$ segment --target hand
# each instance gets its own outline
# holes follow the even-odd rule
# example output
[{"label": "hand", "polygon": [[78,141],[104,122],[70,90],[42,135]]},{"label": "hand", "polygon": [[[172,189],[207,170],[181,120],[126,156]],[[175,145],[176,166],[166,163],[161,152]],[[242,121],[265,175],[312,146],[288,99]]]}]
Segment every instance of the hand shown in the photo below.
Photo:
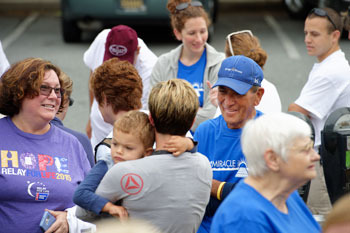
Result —
[{"label": "hand", "polygon": [[167,151],[172,152],[172,153],[174,156],[178,156],[187,150],[191,150],[194,146],[192,140],[188,138],[180,136],[171,136],[171,137],[168,142],[166,142],[164,146]]},{"label": "hand", "polygon": [[126,209],[122,206],[120,206],[114,205],[112,204],[109,209],[109,214],[119,219],[121,220],[119,221],[124,221],[128,220],[128,213]]},{"label": "hand", "polygon": [[91,139],[92,133],[91,123],[90,119],[90,117],[86,126],[86,133],[89,139]]},{"label": "hand", "polygon": [[218,92],[218,87],[212,88],[212,84],[208,81],[207,80],[207,84],[209,88],[209,95],[210,101],[212,104],[213,105],[216,107],[218,107],[218,102],[217,98]]},{"label": "hand", "polygon": [[68,233],[69,231],[69,227],[67,219],[67,212],[65,211],[55,211],[49,210],[45,209],[56,218],[56,220],[52,225],[45,233]]},{"label": "hand", "polygon": [[120,221],[123,221],[128,219],[128,213],[126,209],[122,206],[115,205],[110,202],[107,202],[103,208],[102,207],[102,212],[104,212],[108,213],[113,216],[120,219]]}]

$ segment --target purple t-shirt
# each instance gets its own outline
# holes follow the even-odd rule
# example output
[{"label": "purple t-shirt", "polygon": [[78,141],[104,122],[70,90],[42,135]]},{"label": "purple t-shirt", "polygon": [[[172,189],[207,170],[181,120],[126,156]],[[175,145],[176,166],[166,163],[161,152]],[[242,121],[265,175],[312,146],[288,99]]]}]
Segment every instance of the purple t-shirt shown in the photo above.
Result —
[{"label": "purple t-shirt", "polygon": [[57,210],[62,211],[70,207],[74,206],[72,199],[75,189],[84,178],[90,168],[85,151],[77,139],[73,136],[53,125],[47,133],[40,135],[35,135],[24,132],[18,129],[8,117],[0,119],[0,185],[1,189],[0,194],[0,232],[28,232],[32,233],[41,232],[39,225],[40,221],[45,209]]}]

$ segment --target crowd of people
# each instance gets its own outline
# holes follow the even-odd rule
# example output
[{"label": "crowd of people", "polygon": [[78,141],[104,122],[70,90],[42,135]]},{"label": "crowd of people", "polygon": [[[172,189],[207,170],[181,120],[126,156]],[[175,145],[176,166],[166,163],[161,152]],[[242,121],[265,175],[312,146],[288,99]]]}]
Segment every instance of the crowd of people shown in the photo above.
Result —
[{"label": "crowd of people", "polygon": [[[210,20],[199,0],[167,0],[174,37],[182,43],[178,47],[158,57],[150,50],[134,29],[125,25],[118,25],[110,29],[105,29],[98,35],[84,54],[83,61],[90,70],[89,85],[90,115],[85,134],[67,128],[62,123],[68,109],[74,102],[71,96],[73,83],[69,76],[49,61],[39,58],[28,58],[10,65],[0,45],[0,115],[0,151],[1,161],[0,184],[4,189],[0,194],[0,232],[38,232],[55,233],[96,232],[122,232],[205,233],[238,232],[322,232],[342,232],[350,229],[349,211],[344,206],[349,205],[349,193],[332,207],[328,194],[320,158],[321,132],[329,115],[336,109],[350,106],[350,66],[338,43],[346,20],[337,12],[329,8],[314,8],[306,17],[304,29],[307,53],[317,59],[297,100],[289,105],[288,111],[298,112],[309,118],[312,125],[292,114],[283,113],[278,88],[264,77],[263,68],[267,59],[267,53],[251,30],[246,30],[229,33],[223,40],[225,53],[219,52],[207,43]],[[302,199],[298,189],[311,180],[311,185],[307,201]],[[320,214],[326,217],[323,226],[313,217]]]}]

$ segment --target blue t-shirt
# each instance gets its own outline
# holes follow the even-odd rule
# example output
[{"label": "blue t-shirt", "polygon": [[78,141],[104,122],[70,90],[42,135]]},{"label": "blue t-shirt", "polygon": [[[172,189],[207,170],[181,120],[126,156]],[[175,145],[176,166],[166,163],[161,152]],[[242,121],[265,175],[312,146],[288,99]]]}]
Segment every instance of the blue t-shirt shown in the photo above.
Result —
[{"label": "blue t-shirt", "polygon": [[201,108],[203,105],[203,99],[204,93],[203,80],[206,64],[206,50],[205,48],[200,59],[194,64],[190,66],[188,66],[184,65],[179,59],[178,64],[178,69],[177,78],[186,80],[187,81],[192,85],[196,92],[199,98],[199,103]]},{"label": "blue t-shirt", "polygon": [[[229,129],[222,115],[221,114],[218,118],[208,120],[199,125],[194,135],[194,140],[198,142],[198,152],[199,152],[208,157],[212,167],[213,173],[213,179],[235,183],[247,176],[247,166],[245,157],[242,152],[240,140],[242,129]],[[257,110],[255,118],[261,116],[261,112]]]},{"label": "blue t-shirt", "polygon": [[276,208],[271,202],[264,197],[252,187],[247,184],[242,180],[222,203],[216,213],[214,217],[210,232],[213,233],[227,233],[236,232],[263,233],[267,232],[276,233],[288,233],[292,232],[305,233],[319,233],[321,230],[319,225],[314,218],[299,195],[297,191],[293,192],[289,197],[286,202],[288,209],[288,214],[283,213]]},{"label": "blue t-shirt", "polygon": [[[199,125],[194,134],[194,140],[198,142],[198,152],[199,152],[208,157],[213,171],[213,179],[235,183],[241,179],[246,177],[248,174],[245,156],[243,155],[241,147],[240,138],[242,133],[242,129],[229,129],[222,115],[221,115],[216,118],[208,120]],[[197,233],[209,233],[210,227],[213,217],[205,215],[203,219],[200,227]],[[256,112],[255,118],[261,116],[263,113],[257,110]]]}]

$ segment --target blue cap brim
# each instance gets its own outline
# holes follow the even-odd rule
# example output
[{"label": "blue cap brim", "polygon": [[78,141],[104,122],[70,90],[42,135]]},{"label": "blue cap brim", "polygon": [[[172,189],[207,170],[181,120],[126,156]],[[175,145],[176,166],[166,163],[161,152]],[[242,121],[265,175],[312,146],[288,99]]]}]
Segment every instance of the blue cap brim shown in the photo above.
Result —
[{"label": "blue cap brim", "polygon": [[236,79],[229,78],[219,77],[217,82],[214,84],[212,88],[216,87],[217,86],[224,86],[229,88],[241,95],[245,95],[249,90],[252,86],[252,85],[240,81]]}]

